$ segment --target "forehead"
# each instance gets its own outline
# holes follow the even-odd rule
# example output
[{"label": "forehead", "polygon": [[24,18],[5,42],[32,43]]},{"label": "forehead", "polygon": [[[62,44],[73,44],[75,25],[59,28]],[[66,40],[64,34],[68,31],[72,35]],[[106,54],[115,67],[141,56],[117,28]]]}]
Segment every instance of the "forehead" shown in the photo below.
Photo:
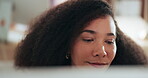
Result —
[{"label": "forehead", "polygon": [[82,30],[92,30],[98,33],[114,33],[115,35],[116,31],[116,27],[113,19],[111,16],[107,16],[103,18],[98,18],[94,20],[93,20]]}]

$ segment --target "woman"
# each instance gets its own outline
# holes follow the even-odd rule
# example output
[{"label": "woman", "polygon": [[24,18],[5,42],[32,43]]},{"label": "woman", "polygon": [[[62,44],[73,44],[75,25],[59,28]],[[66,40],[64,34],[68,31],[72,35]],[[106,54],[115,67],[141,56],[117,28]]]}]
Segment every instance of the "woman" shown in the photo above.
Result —
[{"label": "woman", "polygon": [[101,0],[70,0],[51,9],[45,13],[41,15],[39,19],[34,22],[31,26],[30,30],[26,37],[20,44],[17,49],[17,51],[15,61],[15,65],[21,67],[45,66],[84,66],[101,67],[105,68],[110,66],[111,65],[142,65],[147,64],[147,60],[142,49],[134,42],[131,39],[124,35],[124,33],[119,29],[115,20],[114,17],[111,7],[105,2]]}]

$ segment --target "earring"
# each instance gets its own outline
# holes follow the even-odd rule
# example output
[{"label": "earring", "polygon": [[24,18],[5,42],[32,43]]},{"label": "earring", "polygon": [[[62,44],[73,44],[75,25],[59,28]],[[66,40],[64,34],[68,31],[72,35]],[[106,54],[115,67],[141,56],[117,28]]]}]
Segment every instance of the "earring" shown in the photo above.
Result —
[{"label": "earring", "polygon": [[67,58],[65,59],[69,59],[69,54],[67,52],[65,57]]}]

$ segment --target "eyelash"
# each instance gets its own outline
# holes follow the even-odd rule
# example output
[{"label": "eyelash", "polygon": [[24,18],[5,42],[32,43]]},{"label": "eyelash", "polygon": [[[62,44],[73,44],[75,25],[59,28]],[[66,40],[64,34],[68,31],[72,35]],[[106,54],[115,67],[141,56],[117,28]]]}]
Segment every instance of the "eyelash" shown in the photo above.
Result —
[{"label": "eyelash", "polygon": [[110,45],[115,43],[113,42],[115,41],[105,41],[106,43]]},{"label": "eyelash", "polygon": [[90,42],[94,41],[94,39],[81,39],[86,42]]},{"label": "eyelash", "polygon": [[[81,39],[86,42],[90,42],[94,41],[94,39]],[[110,45],[114,44],[114,41],[106,41],[104,42]]]}]

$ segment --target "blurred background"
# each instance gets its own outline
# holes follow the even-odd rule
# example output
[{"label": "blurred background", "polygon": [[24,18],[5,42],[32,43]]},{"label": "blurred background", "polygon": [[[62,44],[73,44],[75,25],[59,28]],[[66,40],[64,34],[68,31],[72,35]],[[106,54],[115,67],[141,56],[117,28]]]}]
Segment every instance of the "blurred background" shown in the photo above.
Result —
[{"label": "blurred background", "polygon": [[[30,21],[39,15],[43,12],[67,0],[0,0],[0,60],[1,64],[5,64],[1,62],[6,62],[11,65],[13,65],[14,57],[15,53],[15,49],[18,43],[24,38],[29,25]],[[112,6],[114,11],[116,20],[117,20],[118,24],[122,31],[134,40],[138,44],[144,49],[146,55],[148,56],[148,0],[107,0]]]}]

